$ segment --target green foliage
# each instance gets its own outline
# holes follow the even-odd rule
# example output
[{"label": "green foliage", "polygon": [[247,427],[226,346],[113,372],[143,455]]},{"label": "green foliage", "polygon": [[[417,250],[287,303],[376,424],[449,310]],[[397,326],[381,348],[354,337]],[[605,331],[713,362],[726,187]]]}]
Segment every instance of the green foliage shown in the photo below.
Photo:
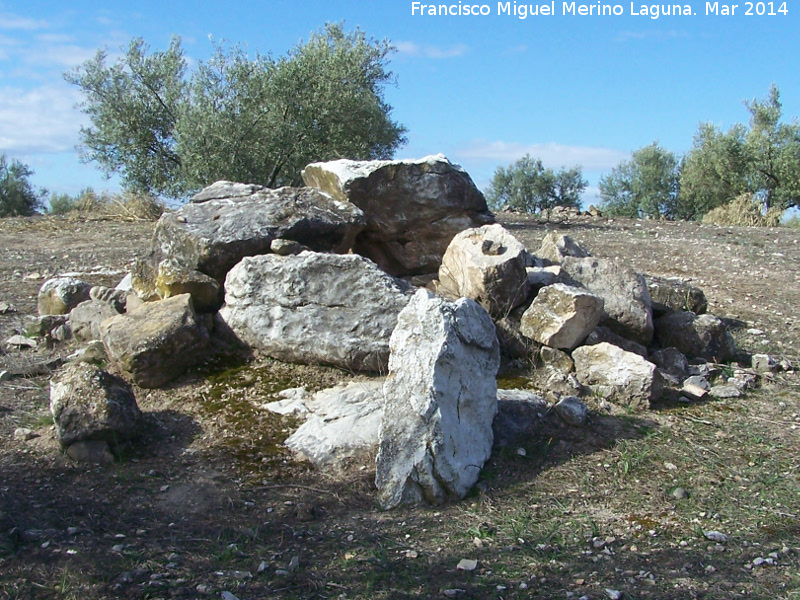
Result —
[{"label": "green foliage", "polygon": [[4,154],[0,154],[0,217],[17,216],[29,216],[35,214],[42,205],[42,199],[45,194],[44,190],[35,191],[28,178],[33,175],[33,171],[26,165],[15,159],[9,161],[8,157]]},{"label": "green foliage", "polygon": [[141,38],[132,39],[125,54],[109,67],[107,50],[99,50],[93,58],[64,76],[67,81],[81,88],[85,99],[79,106],[92,122],[91,126],[81,128],[83,159],[87,162],[95,160],[107,174],[121,173],[125,187],[137,191],[154,191],[176,197],[186,192],[181,170],[182,162],[177,150],[175,128],[183,105],[187,100],[188,87],[184,79],[187,67],[180,41],[176,36],[165,52],[154,52],[148,56],[149,48]]},{"label": "green foliage", "polygon": [[789,228],[800,230],[800,217],[796,214],[783,221],[782,225]]},{"label": "green foliage", "polygon": [[383,88],[394,80],[387,68],[388,58],[393,49],[387,41],[375,41],[359,30],[345,32],[341,24],[329,24],[281,58],[258,54],[251,58],[241,48],[216,45],[214,55],[187,75],[187,62],[177,37],[165,52],[151,52],[141,39],[132,40],[125,55],[112,65],[107,65],[107,51],[102,51],[65,77],[84,92],[82,108],[93,124],[81,131],[85,159],[96,161],[108,173],[121,173],[126,188],[180,198],[216,180],[223,179],[274,186],[300,183],[300,170],[310,162],[343,158],[360,159],[390,158],[405,141],[405,128],[390,119],[391,108],[383,98]]},{"label": "green foliage", "polygon": [[633,217],[666,218],[680,217],[679,196],[679,184],[680,162],[674,154],[654,143],[634,152],[630,161],[624,161],[614,168],[610,174],[600,179],[599,184],[602,202],[602,210],[609,215]]},{"label": "green foliage", "polygon": [[691,209],[689,217],[700,216],[713,209],[724,205],[743,194],[748,193],[762,203],[765,214],[773,207],[783,210],[800,204],[800,122],[781,123],[782,107],[778,88],[772,85],[767,99],[744,102],[750,114],[749,128],[739,123],[725,133],[710,123],[701,125],[695,137],[693,146],[686,158],[681,180],[683,203]]},{"label": "green foliage", "polygon": [[540,212],[558,206],[579,207],[581,194],[587,186],[587,181],[583,178],[580,166],[569,169],[563,169],[557,172],[544,167],[540,159],[533,159],[527,154],[507,168],[499,167],[495,170],[490,186],[486,191],[487,202],[495,209],[507,206],[527,212]]}]

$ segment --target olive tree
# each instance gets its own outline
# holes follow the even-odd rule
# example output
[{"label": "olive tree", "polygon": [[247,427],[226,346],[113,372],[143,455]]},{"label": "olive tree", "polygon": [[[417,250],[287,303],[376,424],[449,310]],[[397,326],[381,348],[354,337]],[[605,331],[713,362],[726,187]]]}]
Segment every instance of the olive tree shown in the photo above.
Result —
[{"label": "olive tree", "polygon": [[395,80],[387,68],[392,46],[386,41],[373,40],[357,29],[347,33],[341,24],[329,24],[279,58],[257,53],[251,57],[238,46],[215,45],[213,56],[190,71],[178,37],[174,39],[166,51],[153,53],[141,39],[132,40],[125,55],[109,66],[107,51],[99,51],[96,56],[65,76],[85,93],[81,109],[90,117],[91,125],[81,130],[85,159],[96,161],[108,173],[121,173],[125,186],[136,191],[182,197],[216,180],[223,179],[274,186],[300,183],[300,171],[309,162],[342,158],[365,159],[389,158],[405,140],[405,128],[390,118],[391,109],[384,97],[384,88]]},{"label": "olive tree", "polygon": [[680,216],[679,191],[680,161],[673,153],[655,142],[633,152],[631,160],[622,162],[612,170],[610,174],[601,178],[599,184],[603,210],[611,215],[634,217],[665,218],[675,218]]},{"label": "olive tree", "polygon": [[800,122],[783,123],[779,89],[773,85],[766,99],[744,102],[750,114],[749,127],[738,123],[725,132],[710,123],[702,124],[694,138],[693,146],[687,155],[681,177],[682,203],[697,215],[701,215],[744,194],[749,194],[767,210],[774,207],[781,210],[800,205]]},{"label": "olive tree", "polygon": [[486,191],[487,202],[494,208],[506,206],[528,212],[540,212],[558,206],[579,207],[581,195],[587,185],[587,181],[583,178],[580,166],[558,171],[545,167],[540,159],[534,159],[527,153],[526,155],[506,168],[500,166],[496,169],[489,187]]},{"label": "olive tree", "polygon": [[44,190],[35,190],[28,178],[34,174],[28,166],[16,159],[9,160],[5,154],[0,154],[0,217],[17,216],[29,216],[35,213],[43,204]]}]

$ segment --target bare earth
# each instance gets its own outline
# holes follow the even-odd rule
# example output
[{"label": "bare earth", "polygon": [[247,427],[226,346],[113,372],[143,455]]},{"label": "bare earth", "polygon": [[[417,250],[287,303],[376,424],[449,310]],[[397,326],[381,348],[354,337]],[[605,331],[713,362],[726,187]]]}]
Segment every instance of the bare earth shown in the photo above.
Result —
[{"label": "bare earth", "polygon": [[[15,598],[398,598],[609,598],[619,591],[622,598],[800,598],[800,381],[795,372],[775,374],[744,398],[668,407],[638,416],[592,400],[591,425],[577,430],[548,419],[519,444],[522,452],[497,452],[485,469],[475,492],[462,503],[430,509],[378,511],[373,487],[374,467],[364,463],[337,480],[292,460],[280,444],[294,424],[257,408],[281,389],[303,385],[315,391],[353,377],[334,369],[288,365],[261,356],[246,365],[223,352],[164,390],[135,390],[148,432],[114,464],[106,467],[74,463],[59,449],[49,417],[47,374],[0,382],[0,600]],[[498,219],[534,252],[549,229],[568,233],[597,256],[618,258],[644,274],[684,277],[707,292],[710,312],[730,319],[739,348],[766,353],[800,365],[800,231],[788,229],[753,229],[664,222],[580,218],[564,223],[544,222],[527,215],[501,214]],[[36,293],[46,278],[71,271],[93,283],[115,285],[146,246],[154,224],[42,217],[0,220],[0,299],[15,309],[0,316],[0,342],[23,330],[23,316],[36,314]],[[9,348],[0,358],[0,371],[34,365],[76,349],[68,346],[24,351]],[[26,442],[13,436],[16,427],[30,427],[39,436]],[[478,561],[473,571],[456,569],[462,558]],[[725,533],[727,542],[711,540],[710,531]],[[673,497],[675,487],[686,488],[689,498]]]}]

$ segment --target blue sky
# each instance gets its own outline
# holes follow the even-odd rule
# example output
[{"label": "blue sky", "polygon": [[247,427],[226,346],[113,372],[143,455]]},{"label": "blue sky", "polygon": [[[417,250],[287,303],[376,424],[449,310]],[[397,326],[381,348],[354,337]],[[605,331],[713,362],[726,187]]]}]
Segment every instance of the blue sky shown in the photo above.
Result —
[{"label": "blue sky", "polygon": [[[390,62],[398,84],[385,90],[395,118],[409,128],[409,143],[398,151],[398,159],[441,152],[465,167],[479,186],[486,187],[496,166],[506,166],[527,152],[551,167],[581,165],[590,184],[585,202],[595,201],[597,179],[635,150],[656,140],[680,155],[690,148],[698,123],[709,121],[726,128],[749,118],[742,100],[765,97],[772,82],[780,87],[786,120],[800,115],[800,7],[791,0],[785,4],[788,14],[757,16],[761,8],[778,11],[785,3],[752,4],[753,16],[744,15],[749,3],[740,3],[733,16],[706,15],[706,1],[683,3],[695,14],[654,18],[642,14],[642,2],[601,2],[622,7],[622,16],[562,15],[564,1],[555,2],[555,15],[519,17],[498,14],[498,2],[487,2],[489,16],[413,16],[410,0],[329,1],[189,2],[184,0],[123,2],[52,1],[0,2],[0,152],[27,163],[35,172],[33,183],[55,192],[75,193],[86,186],[114,191],[120,186],[115,179],[107,181],[95,166],[81,164],[75,149],[85,117],[73,106],[81,99],[78,91],[64,82],[61,73],[92,57],[96,49],[107,46],[113,53],[139,35],[154,49],[165,49],[173,33],[182,36],[185,51],[192,60],[205,60],[212,50],[208,35],[264,53],[280,55],[328,21],[344,21],[347,28],[359,27],[374,38],[387,38],[398,48]],[[448,0],[448,6],[469,6],[466,1]]]}]

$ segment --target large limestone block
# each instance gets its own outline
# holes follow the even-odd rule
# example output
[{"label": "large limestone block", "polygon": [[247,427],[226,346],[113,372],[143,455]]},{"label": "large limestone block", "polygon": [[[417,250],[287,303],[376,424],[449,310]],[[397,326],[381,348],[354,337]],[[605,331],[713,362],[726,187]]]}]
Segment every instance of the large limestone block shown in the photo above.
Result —
[{"label": "large limestone block", "polygon": [[111,304],[94,300],[88,300],[73,308],[69,315],[69,323],[74,336],[78,340],[82,341],[97,340],[101,339],[100,324],[105,320],[114,317],[120,314]]},{"label": "large limestone block", "polygon": [[37,305],[39,316],[67,314],[80,303],[90,299],[89,293],[92,285],[72,277],[58,277],[45,281],[38,292]]},{"label": "large limestone block", "polygon": [[708,302],[703,290],[679,279],[669,278],[663,278],[648,276],[646,279],[652,303],[654,315],[660,316],[673,311],[690,311],[701,315],[707,311]]},{"label": "large limestone block", "polygon": [[307,419],[285,442],[286,446],[306,458],[317,467],[336,470],[342,470],[355,461],[367,458],[374,453],[378,446],[380,425],[383,414],[383,379],[355,382],[348,385],[341,385],[316,393],[312,399],[305,402],[305,407],[309,412]]},{"label": "large limestone block", "polygon": [[409,301],[411,288],[408,284],[381,271],[374,263],[358,255],[324,254],[307,251],[297,255],[284,256],[268,255],[246,258],[230,271],[225,283],[225,305],[220,311],[220,316],[241,340],[273,357],[290,362],[331,365],[346,369],[365,371],[380,371],[386,368],[389,355],[389,338],[397,322],[397,316]]},{"label": "large limestone block", "polygon": [[624,350],[605,341],[595,345],[576,348],[572,353],[577,377],[581,384],[589,386],[613,402],[629,407],[634,410],[646,410],[659,399],[663,390],[663,382],[656,366],[639,355]]},{"label": "large limestone block", "polygon": [[[348,252],[352,247],[356,236],[364,226],[364,214],[352,204],[334,199],[318,190],[310,188],[292,188],[268,189],[255,186],[253,194],[245,195],[243,189],[235,186],[220,186],[214,185],[219,189],[209,191],[206,199],[184,205],[176,211],[164,213],[157,223],[151,242],[150,252],[144,261],[147,268],[139,267],[134,278],[134,286],[141,295],[155,289],[155,279],[160,261],[171,259],[186,269],[199,271],[222,283],[227,272],[244,257],[269,253],[272,240],[280,238],[298,241],[316,251]],[[205,190],[196,197],[203,197]]]},{"label": "large limestone block", "polygon": [[601,323],[619,335],[646,346],[651,342],[653,334],[653,325],[651,301],[644,277],[631,269],[612,260],[592,257],[578,258],[566,256],[563,260],[562,265],[572,279],[604,299],[604,312]]},{"label": "large limestone block", "polygon": [[537,257],[551,263],[561,263],[565,257],[572,257],[579,258],[590,257],[591,255],[585,248],[575,241],[570,236],[553,232],[549,232],[543,239],[539,249],[534,253]]},{"label": "large limestone block", "polygon": [[130,385],[122,379],[87,363],[71,363],[60,370],[51,380],[50,397],[50,409],[55,421],[57,436],[63,447],[81,441],[106,441],[113,445],[136,436],[139,432],[141,414]]},{"label": "large limestone block", "polygon": [[130,375],[134,382],[141,387],[154,388],[162,386],[183,374],[189,368],[203,360],[209,341],[209,333],[198,320],[189,294],[184,294],[161,301],[146,303],[134,311],[105,320],[100,325],[100,334],[108,356],[123,371]]},{"label": "large limestone block", "polygon": [[687,356],[693,358],[700,358],[713,362],[725,362],[734,358],[737,352],[735,342],[722,321],[718,318],[709,314],[698,315],[688,311],[670,313],[656,320],[656,339],[662,347],[674,347]]},{"label": "large limestone block", "polygon": [[474,299],[494,317],[502,317],[525,301],[529,288],[527,269],[530,260],[524,245],[498,223],[466,230],[457,234],[448,246],[439,269],[439,284],[437,291],[448,297],[455,298],[464,297]]},{"label": "large limestone block", "polygon": [[578,346],[598,324],[603,313],[604,302],[602,298],[583,289],[558,283],[542,288],[522,317],[520,330],[523,335],[537,342],[555,348],[571,350]]},{"label": "large limestone block", "polygon": [[450,302],[421,289],[400,314],[397,327],[392,335],[389,374],[383,389],[385,406],[380,432],[380,446],[376,463],[376,482],[381,506],[386,510],[402,504],[436,503],[463,498],[478,479],[481,468],[490,455],[493,441],[492,425],[497,409],[496,373],[499,366],[499,347],[491,317],[471,298]]},{"label": "large limestone block", "polygon": [[488,209],[485,199],[468,174],[461,167],[450,162],[442,154],[414,160],[380,161],[361,161],[341,160],[307,165],[302,174],[305,184],[318,188],[341,201],[349,201],[364,211],[367,226],[357,239],[355,251],[371,259],[386,271],[396,276],[435,273],[438,269],[447,246],[458,232],[495,221]]}]

